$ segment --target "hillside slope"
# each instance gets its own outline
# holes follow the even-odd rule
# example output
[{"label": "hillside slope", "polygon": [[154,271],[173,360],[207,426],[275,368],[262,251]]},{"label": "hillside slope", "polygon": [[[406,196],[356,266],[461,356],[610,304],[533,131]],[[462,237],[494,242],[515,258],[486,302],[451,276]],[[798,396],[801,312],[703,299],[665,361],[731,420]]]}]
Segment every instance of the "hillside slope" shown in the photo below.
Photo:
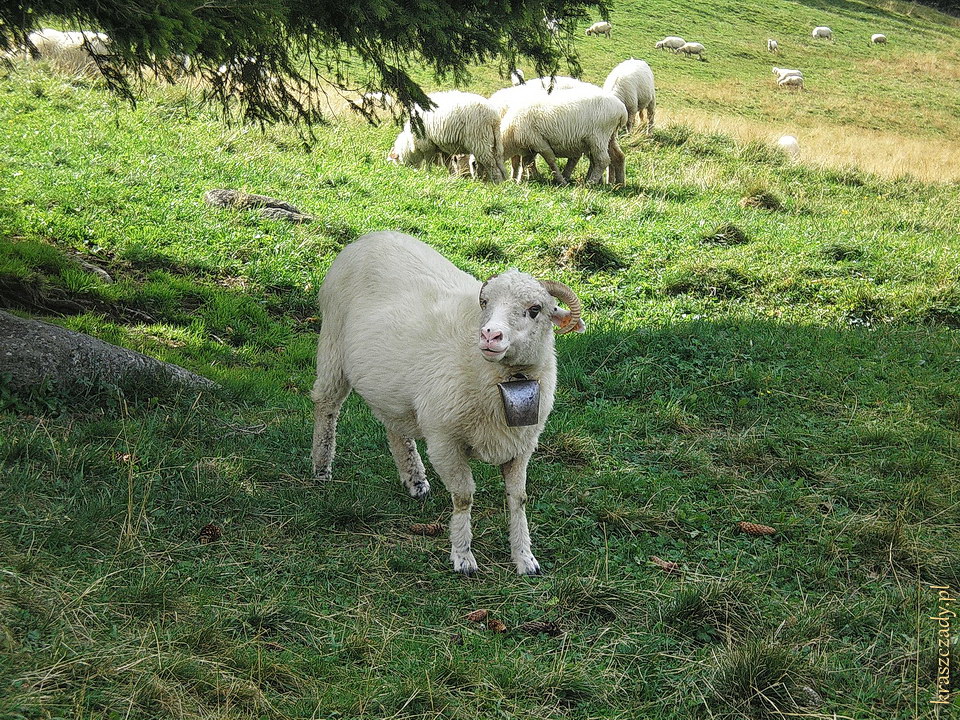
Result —
[{"label": "hillside slope", "polygon": [[[291,128],[228,127],[187,88],[153,88],[135,110],[117,103],[93,80],[58,76],[39,63],[0,77],[0,304],[183,365],[224,385],[223,398],[117,397],[109,387],[92,387],[66,400],[39,386],[29,397],[12,396],[0,376],[0,718],[224,718],[573,719],[758,720],[785,716],[909,720],[942,718],[936,699],[940,587],[960,587],[960,208],[957,185],[790,163],[766,145],[691,127],[699,116],[749,122],[725,96],[705,105],[686,87],[718,72],[742,94],[791,113],[807,98],[775,94],[759,29],[753,41],[702,38],[715,54],[706,63],[647,52],[658,73],[665,112],[685,121],[627,140],[627,182],[624,188],[480,183],[386,163],[396,128],[343,121],[320,128],[309,155]],[[509,558],[502,482],[496,469],[478,464],[474,546],[482,571],[471,579],[450,572],[447,539],[416,534],[410,524],[447,522],[451,504],[431,468],[434,496],[415,503],[399,485],[382,428],[355,396],[343,406],[333,480],[320,486],[310,479],[311,387],[317,331],[316,289],[337,251],[360,234],[387,227],[413,233],[480,278],[513,267],[570,284],[583,299],[588,333],[558,338],[558,401],[530,467],[528,515],[542,578],[517,578]],[[637,27],[636,36],[584,40],[587,78],[660,35],[725,14],[707,1],[687,21],[679,9],[615,6],[614,24]],[[204,205],[202,193],[219,186],[286,198],[317,218],[307,226]],[[867,29],[865,5],[843,2],[804,20]],[[956,26],[916,21],[946,53]],[[509,627],[502,635],[464,617],[480,607]],[[859,87],[846,83],[837,106],[861,104]],[[739,520],[773,526],[773,536],[748,536]],[[476,88],[497,86],[495,68],[475,74]],[[832,53],[854,62],[839,36]],[[930,148],[949,142],[926,128]],[[824,48],[809,47],[805,57],[827,59]],[[774,131],[758,112],[758,134]],[[678,565],[669,573],[652,556]],[[109,271],[109,284],[87,262]]]},{"label": "hillside slope", "polygon": [[[611,67],[629,56],[647,60],[656,73],[661,120],[687,123],[699,129],[731,132],[743,139],[768,140],[786,132],[800,137],[804,160],[836,166],[853,165],[891,177],[907,172],[928,180],[960,179],[960,20],[907,2],[867,2],[852,0],[809,2],[786,0],[776,2],[719,0],[694,4],[656,0],[612,3],[613,38],[580,38],[584,79],[601,84]],[[705,44],[709,62],[699,62],[654,49],[654,42],[671,33]],[[803,93],[777,89],[771,70],[771,65],[802,69],[807,80]],[[494,68],[476,70],[474,87],[485,93],[503,85]],[[812,39],[810,29],[825,24],[835,32],[833,42]],[[880,31],[890,39],[886,46],[871,45],[869,36]],[[781,50],[776,55],[766,52],[766,39],[777,38]]]}]

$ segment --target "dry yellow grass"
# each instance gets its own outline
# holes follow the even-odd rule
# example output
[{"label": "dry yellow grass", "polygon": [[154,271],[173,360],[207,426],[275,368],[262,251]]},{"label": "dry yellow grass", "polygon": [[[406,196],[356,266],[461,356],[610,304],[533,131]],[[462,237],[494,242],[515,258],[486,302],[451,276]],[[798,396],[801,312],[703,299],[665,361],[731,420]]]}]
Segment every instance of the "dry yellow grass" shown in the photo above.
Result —
[{"label": "dry yellow grass", "polygon": [[657,114],[660,124],[684,124],[699,132],[717,132],[731,135],[742,141],[754,140],[772,144],[783,134],[796,135],[800,145],[800,162],[811,165],[838,168],[854,166],[886,178],[894,178],[907,175],[929,182],[960,182],[960,140],[926,137],[913,137],[894,132],[825,124],[805,125],[775,121],[767,123],[730,115],[721,115],[693,109],[686,109],[678,112],[664,111]]}]

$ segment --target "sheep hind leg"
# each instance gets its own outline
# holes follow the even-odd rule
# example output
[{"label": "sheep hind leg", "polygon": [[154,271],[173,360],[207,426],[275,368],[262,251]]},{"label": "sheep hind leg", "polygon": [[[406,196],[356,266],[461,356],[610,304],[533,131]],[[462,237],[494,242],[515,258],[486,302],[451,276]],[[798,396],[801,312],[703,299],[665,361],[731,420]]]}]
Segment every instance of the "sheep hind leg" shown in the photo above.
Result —
[{"label": "sheep hind leg", "polygon": [[619,145],[616,135],[612,135],[608,147],[608,151],[610,158],[610,163],[608,169],[608,174],[609,182],[614,185],[625,185],[625,155]]},{"label": "sheep hind leg", "polygon": [[342,374],[338,372],[325,376],[321,369],[311,394],[314,404],[314,428],[312,450],[313,476],[319,480],[330,479],[336,444],[336,428],[341,405],[351,389]]},{"label": "sheep hind leg", "polygon": [[430,486],[426,478],[425,470],[414,439],[394,432],[388,429],[387,434],[389,447],[397,468],[401,482],[411,496],[417,500],[426,497],[430,491]]},{"label": "sheep hind leg", "polygon": [[608,148],[603,146],[591,147],[589,153],[590,165],[586,179],[587,184],[595,184],[601,182],[605,172],[610,164],[610,154]]}]

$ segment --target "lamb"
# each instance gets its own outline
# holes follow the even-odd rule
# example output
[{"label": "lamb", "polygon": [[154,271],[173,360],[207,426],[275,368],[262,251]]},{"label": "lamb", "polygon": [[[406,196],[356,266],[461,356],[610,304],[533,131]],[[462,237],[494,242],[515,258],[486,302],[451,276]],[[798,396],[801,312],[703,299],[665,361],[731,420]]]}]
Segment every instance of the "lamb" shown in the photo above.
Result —
[{"label": "lamb", "polygon": [[499,129],[500,115],[482,96],[458,91],[433,92],[427,96],[437,105],[432,109],[424,111],[418,107],[414,112],[418,114],[422,122],[422,130],[414,128],[412,122],[408,120],[388,156],[390,161],[412,166],[431,165],[440,153],[450,156],[463,153],[474,156],[478,174],[483,178],[492,182],[501,182],[505,179],[502,146]]},{"label": "lamb", "polygon": [[823,26],[818,26],[813,29],[812,34],[812,38],[832,39],[832,31],[829,27]]},{"label": "lamb", "polygon": [[768,37],[767,44],[767,48],[769,52],[776,53],[778,52],[778,44],[776,40]]},{"label": "lamb", "polygon": [[[541,281],[512,269],[481,283],[417,239],[393,230],[365,234],[341,251],[326,274],[318,296],[322,320],[317,356],[317,377],[311,395],[316,408],[311,462],[317,479],[330,479],[339,411],[351,389],[356,391],[386,428],[389,447],[404,486],[413,498],[422,498],[431,490],[415,440],[424,438],[429,459],[454,501],[449,524],[453,570],[470,576],[478,570],[471,548],[471,511],[475,489],[469,458],[501,466],[509,510],[509,533],[512,559],[519,575],[540,574],[540,566],[532,552],[525,510],[527,466],[553,405],[556,383],[556,362],[552,324],[562,333],[585,330],[576,293],[560,282]],[[539,403],[535,396],[526,408],[537,412],[516,425],[517,418],[506,413],[508,386],[501,385],[521,376],[539,383]]]},{"label": "lamb", "polygon": [[688,55],[697,55],[700,60],[704,60],[703,54],[705,51],[705,47],[701,43],[693,42],[688,42],[677,49],[677,53],[682,53]]},{"label": "lamb", "polygon": [[609,38],[611,36],[612,24],[606,21],[599,21],[588,27],[585,34],[588,36],[593,35],[604,35]]},{"label": "lamb", "polygon": [[687,42],[681,37],[675,36],[668,36],[654,44],[656,49],[670,49],[675,52]]},{"label": "lamb", "polygon": [[627,132],[631,132],[638,114],[643,113],[646,117],[648,134],[652,134],[653,130],[656,100],[654,78],[652,71],[647,63],[641,60],[631,59],[618,64],[611,72],[604,83],[603,90],[611,93],[624,103],[628,114],[626,128]]},{"label": "lamb", "polygon": [[887,39],[884,34],[872,34],[871,37],[871,42],[875,44],[887,44]]},{"label": "lamb", "polygon": [[805,81],[801,75],[789,75],[784,77],[779,78],[777,82],[778,87],[793,87],[798,89],[802,89]]},{"label": "lamb", "polygon": [[778,148],[793,159],[796,159],[799,155],[800,149],[798,141],[796,137],[791,135],[783,135],[778,139],[777,144]]},{"label": "lamb", "polygon": [[[512,177],[519,183],[522,179],[524,169],[538,153],[542,155],[559,183],[566,186],[580,156],[586,154],[590,159],[590,167],[586,179],[587,183],[599,183],[609,166],[611,183],[625,182],[625,157],[616,139],[617,132],[627,123],[627,109],[618,98],[602,90],[585,87],[571,89],[531,98],[529,102],[511,107],[501,120],[504,156],[514,159]],[[557,156],[570,159],[562,174],[556,162]]]}]

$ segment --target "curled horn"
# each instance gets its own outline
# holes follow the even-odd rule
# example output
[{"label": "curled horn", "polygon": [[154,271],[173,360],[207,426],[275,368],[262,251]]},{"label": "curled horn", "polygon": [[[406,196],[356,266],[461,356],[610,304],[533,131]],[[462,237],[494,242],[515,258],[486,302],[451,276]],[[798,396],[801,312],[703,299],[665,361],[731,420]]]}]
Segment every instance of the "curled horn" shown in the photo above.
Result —
[{"label": "curled horn", "polygon": [[563,334],[572,331],[576,328],[581,316],[581,304],[577,296],[571,288],[564,284],[556,281],[541,281],[546,290],[554,297],[566,304],[570,312],[570,314],[562,324],[558,327],[558,333]]}]

